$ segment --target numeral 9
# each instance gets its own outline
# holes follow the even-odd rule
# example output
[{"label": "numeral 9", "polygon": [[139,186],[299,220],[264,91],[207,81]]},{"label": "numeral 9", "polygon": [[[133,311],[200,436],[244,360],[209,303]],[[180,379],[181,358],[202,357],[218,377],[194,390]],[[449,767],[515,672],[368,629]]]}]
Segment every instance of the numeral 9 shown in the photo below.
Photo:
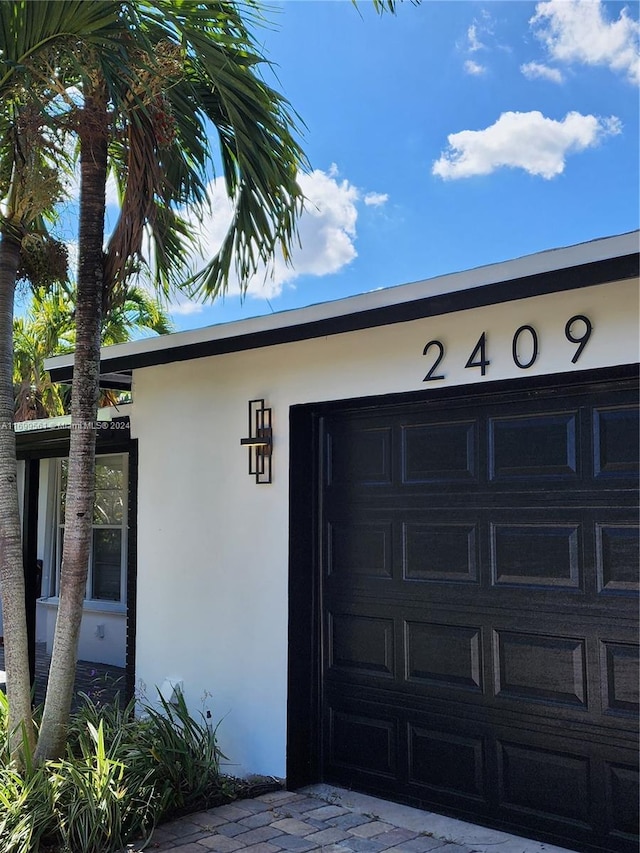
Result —
[{"label": "numeral 9", "polygon": [[[574,365],[577,362],[590,338],[593,328],[592,324],[588,317],[581,315],[575,315],[568,320],[565,327],[565,336],[570,342],[579,345],[571,361]],[[576,321],[581,321],[584,325],[584,332],[579,336],[572,334],[572,326]]]}]

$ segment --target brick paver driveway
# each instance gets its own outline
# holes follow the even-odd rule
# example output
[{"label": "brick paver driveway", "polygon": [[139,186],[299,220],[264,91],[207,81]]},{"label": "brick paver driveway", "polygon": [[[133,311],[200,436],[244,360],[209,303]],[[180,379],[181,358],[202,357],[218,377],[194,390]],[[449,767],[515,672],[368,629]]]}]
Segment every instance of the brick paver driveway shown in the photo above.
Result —
[{"label": "brick paver driveway", "polygon": [[299,792],[278,791],[204,811],[160,826],[154,834],[148,850],[176,853],[246,853],[311,853],[316,850],[325,853],[427,853],[432,850],[441,853],[567,853],[560,848],[351,792],[319,784]]}]

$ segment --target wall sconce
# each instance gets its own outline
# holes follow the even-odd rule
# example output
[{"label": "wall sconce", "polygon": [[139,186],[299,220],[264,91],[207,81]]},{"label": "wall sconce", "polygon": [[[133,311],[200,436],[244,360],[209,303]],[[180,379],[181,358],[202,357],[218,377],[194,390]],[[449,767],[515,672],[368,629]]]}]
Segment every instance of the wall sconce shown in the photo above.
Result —
[{"label": "wall sconce", "polygon": [[249,474],[255,476],[256,484],[272,484],[272,409],[264,407],[264,399],[249,400],[249,437],[241,439],[240,443],[249,448]]}]

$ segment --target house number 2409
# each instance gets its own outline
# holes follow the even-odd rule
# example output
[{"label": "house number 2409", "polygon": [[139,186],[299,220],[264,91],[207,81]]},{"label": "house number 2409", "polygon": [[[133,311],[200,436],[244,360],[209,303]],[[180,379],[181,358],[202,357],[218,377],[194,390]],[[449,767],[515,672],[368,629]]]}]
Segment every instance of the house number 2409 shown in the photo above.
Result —
[{"label": "house number 2409", "polygon": [[[529,324],[520,326],[515,332],[512,341],[512,358],[517,367],[525,370],[535,365],[539,352],[539,340],[537,330]],[[576,347],[571,361],[574,365],[579,359],[592,334],[593,326],[589,318],[584,315],[578,314],[570,318],[565,325],[565,338]],[[433,359],[431,366],[423,381],[445,380],[445,373],[436,373],[445,355],[445,348],[441,340],[433,339],[424,346],[423,355]],[[487,369],[491,363],[488,357],[487,333],[483,331],[467,360],[464,368],[479,368],[482,376],[486,375]],[[521,351],[526,351],[527,355],[523,356]]]}]

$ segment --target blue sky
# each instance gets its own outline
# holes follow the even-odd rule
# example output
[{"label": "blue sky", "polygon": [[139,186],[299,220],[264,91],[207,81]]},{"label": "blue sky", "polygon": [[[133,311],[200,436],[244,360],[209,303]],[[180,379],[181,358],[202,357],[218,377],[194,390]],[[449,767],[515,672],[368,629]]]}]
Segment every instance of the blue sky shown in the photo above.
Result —
[{"label": "blue sky", "polygon": [[[419,7],[403,2],[396,16],[377,16],[367,0],[356,9],[346,0],[289,0],[273,8],[271,28],[258,34],[267,56],[277,65],[277,84],[306,123],[303,142],[314,172],[302,180],[311,207],[301,225],[303,243],[290,270],[279,264],[275,281],[253,281],[243,301],[233,294],[207,307],[183,302],[172,316],[180,329],[308,305],[638,228],[638,4],[561,0],[552,2],[425,0]],[[213,247],[225,220],[211,225],[209,247]]]},{"label": "blue sky", "polygon": [[[181,300],[171,310],[177,330],[284,310],[457,271],[638,228],[639,39],[638,5],[588,0],[507,1],[425,0],[418,6],[402,2],[396,15],[376,15],[369,0],[361,0],[357,9],[347,0],[287,0],[270,8],[271,26],[255,34],[277,71],[276,87],[287,97],[306,125],[302,142],[313,171],[299,178],[309,202],[300,224],[302,247],[295,251],[293,268],[278,262],[274,279],[255,278],[243,300],[233,292],[209,306]],[[213,253],[226,226],[228,213],[220,183],[212,182],[215,217],[203,224],[204,243]]]}]

